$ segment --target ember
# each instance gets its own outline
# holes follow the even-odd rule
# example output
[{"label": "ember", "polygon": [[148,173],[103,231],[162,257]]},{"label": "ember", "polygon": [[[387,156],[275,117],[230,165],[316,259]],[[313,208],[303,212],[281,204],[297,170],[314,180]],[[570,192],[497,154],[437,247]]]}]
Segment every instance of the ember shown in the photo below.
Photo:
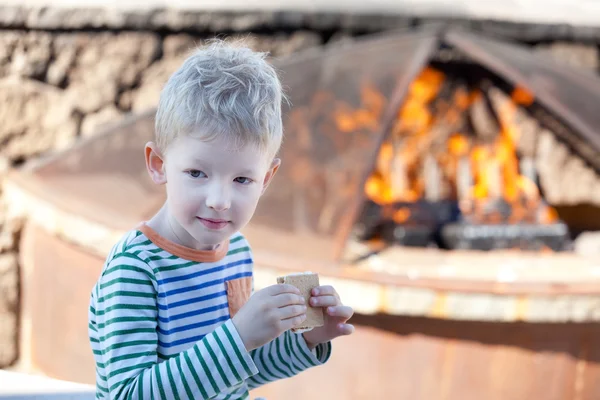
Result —
[{"label": "ember", "polygon": [[[427,245],[437,234],[440,247],[472,247],[466,241],[481,249],[514,247],[538,249],[543,248],[561,249],[567,232],[558,219],[556,211],[545,203],[536,182],[536,172],[532,162],[526,155],[518,154],[517,145],[521,133],[517,121],[517,107],[530,105],[534,100],[533,96],[523,88],[512,89],[509,97],[485,75],[467,78],[431,65],[422,71],[409,87],[406,98],[386,139],[379,151],[374,170],[367,180],[364,189],[368,199],[359,228],[361,238],[366,239],[378,236],[407,245]],[[378,108],[354,113],[356,122],[368,123]],[[339,129],[349,122],[348,114],[337,114],[336,118]],[[478,239],[490,236],[491,242],[485,243]],[[470,225],[469,235],[464,234],[465,225]]]}]

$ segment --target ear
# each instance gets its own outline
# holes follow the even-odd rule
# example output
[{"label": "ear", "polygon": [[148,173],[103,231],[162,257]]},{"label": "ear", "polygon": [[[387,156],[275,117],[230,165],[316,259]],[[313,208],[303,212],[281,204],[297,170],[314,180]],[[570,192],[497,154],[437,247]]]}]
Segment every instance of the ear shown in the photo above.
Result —
[{"label": "ear", "polygon": [[145,156],[146,166],[149,174],[152,180],[156,184],[161,185],[167,182],[165,173],[164,168],[164,164],[163,157],[160,151],[157,146],[154,142],[148,142],[145,146]]},{"label": "ear", "polygon": [[281,165],[281,159],[275,158],[272,163],[271,166],[267,172],[264,179],[263,184],[262,194],[264,194],[272,179]]}]

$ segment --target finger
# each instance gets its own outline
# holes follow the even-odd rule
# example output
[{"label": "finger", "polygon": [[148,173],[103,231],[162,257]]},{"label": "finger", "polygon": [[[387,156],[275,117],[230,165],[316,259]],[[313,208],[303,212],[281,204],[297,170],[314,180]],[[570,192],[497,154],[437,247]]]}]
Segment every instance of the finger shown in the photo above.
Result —
[{"label": "finger", "polygon": [[315,297],[311,297],[310,300],[310,305],[314,307],[321,307],[338,306],[339,304],[339,299],[332,295],[320,295],[322,296]]},{"label": "finger", "polygon": [[299,325],[303,322],[304,322],[306,318],[306,314],[303,314],[282,320],[280,326],[282,330],[286,331],[295,327]]},{"label": "finger", "polygon": [[340,335],[349,335],[353,333],[354,333],[355,329],[353,325],[351,324],[347,324],[341,323],[336,326],[337,330]]},{"label": "finger", "polygon": [[275,284],[264,289],[268,292],[267,293],[273,296],[278,295],[284,293],[291,293],[300,294],[300,293],[299,289],[294,286],[287,284]]},{"label": "finger", "polygon": [[327,312],[327,314],[333,317],[340,318],[347,320],[351,318],[354,314],[354,310],[350,307],[346,306],[338,306],[334,307],[328,307]]},{"label": "finger", "polygon": [[279,308],[291,305],[307,305],[304,297],[297,294],[289,293],[282,293],[272,297],[274,306]]},{"label": "finger", "polygon": [[280,320],[284,320],[307,314],[306,313],[307,307],[304,305],[291,305],[282,307],[277,310],[277,314]]},{"label": "finger", "polygon": [[331,286],[329,285],[325,285],[323,286],[319,286],[315,288],[310,293],[314,296],[328,295],[332,295],[338,297],[336,290]]}]

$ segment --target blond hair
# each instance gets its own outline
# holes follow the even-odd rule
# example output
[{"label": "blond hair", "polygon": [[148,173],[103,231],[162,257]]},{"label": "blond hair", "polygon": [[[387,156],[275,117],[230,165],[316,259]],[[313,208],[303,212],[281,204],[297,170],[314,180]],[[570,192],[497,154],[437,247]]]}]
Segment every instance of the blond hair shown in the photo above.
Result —
[{"label": "blond hair", "polygon": [[180,135],[193,133],[202,139],[209,141],[218,137],[225,137],[232,145],[237,146],[250,144],[274,157],[281,144],[283,133],[281,110],[281,103],[285,98],[277,72],[266,60],[267,54],[251,50],[240,41],[234,42],[214,39],[206,46],[195,50],[168,80],[161,93],[155,120],[155,134],[157,145],[161,151],[165,151],[170,143]]}]

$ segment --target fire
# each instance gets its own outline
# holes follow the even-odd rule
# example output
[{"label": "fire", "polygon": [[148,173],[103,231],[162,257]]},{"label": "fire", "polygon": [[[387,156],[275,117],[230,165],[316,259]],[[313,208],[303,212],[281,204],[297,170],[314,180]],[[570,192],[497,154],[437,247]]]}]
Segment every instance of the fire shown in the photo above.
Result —
[{"label": "fire", "polygon": [[[433,186],[438,200],[456,200],[465,218],[474,223],[551,223],[557,220],[556,211],[543,203],[536,183],[522,173],[517,148],[520,133],[515,120],[518,105],[530,105],[534,99],[532,94],[524,88],[516,88],[501,107],[495,110],[496,123],[494,130],[480,128],[478,133],[465,121],[475,104],[485,98],[486,94],[482,88],[471,90],[465,85],[451,86],[443,72],[428,66],[409,87],[406,100],[398,112],[394,127],[387,140],[380,149],[374,171],[366,181],[365,190],[367,197],[382,206],[402,202],[413,202],[434,196],[429,192]],[[354,127],[362,121],[356,111],[353,115],[340,113],[337,118],[339,127]],[[432,161],[437,173],[431,176],[441,176],[436,186],[428,185],[425,165],[429,163],[430,172]],[[405,222],[411,218],[409,208],[401,208],[394,213],[393,218],[398,224]],[[373,102],[370,108],[366,108],[362,111],[372,117],[383,110],[377,107],[383,103]],[[365,116],[363,123],[372,123]],[[369,91],[373,99],[379,98]]]}]

